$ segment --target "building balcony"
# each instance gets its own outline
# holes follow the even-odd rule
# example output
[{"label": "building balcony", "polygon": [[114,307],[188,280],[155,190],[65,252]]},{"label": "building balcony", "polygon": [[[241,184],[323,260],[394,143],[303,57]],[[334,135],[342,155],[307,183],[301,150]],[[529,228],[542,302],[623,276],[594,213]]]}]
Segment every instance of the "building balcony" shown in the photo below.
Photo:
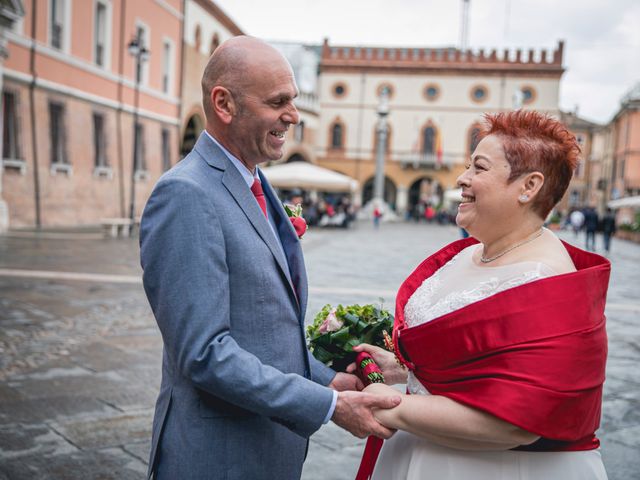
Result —
[{"label": "building balcony", "polygon": [[450,170],[453,162],[451,158],[448,158],[447,154],[443,154],[439,160],[438,155],[430,153],[408,152],[399,152],[392,156],[395,161],[399,162],[403,169],[409,168],[418,169],[431,169],[435,170],[444,169]]}]

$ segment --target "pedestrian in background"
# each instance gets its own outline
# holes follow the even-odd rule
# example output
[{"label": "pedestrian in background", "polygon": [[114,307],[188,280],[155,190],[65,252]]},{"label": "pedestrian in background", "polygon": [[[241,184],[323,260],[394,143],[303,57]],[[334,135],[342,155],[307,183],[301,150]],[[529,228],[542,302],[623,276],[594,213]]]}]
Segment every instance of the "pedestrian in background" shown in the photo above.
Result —
[{"label": "pedestrian in background", "polygon": [[378,229],[379,227],[380,221],[383,215],[383,213],[380,207],[376,205],[373,211],[373,216],[374,228]]},{"label": "pedestrian in background", "polygon": [[607,208],[604,216],[602,220],[602,226],[604,246],[606,252],[609,253],[610,249],[610,245],[611,237],[615,234],[616,230],[616,225],[615,214],[611,208]]},{"label": "pedestrian in background", "polygon": [[585,218],[583,212],[577,209],[570,214],[569,219],[572,228],[575,236],[577,237],[579,232],[582,227],[584,223]]},{"label": "pedestrian in background", "polygon": [[584,219],[584,225],[586,236],[586,249],[590,251],[595,251],[595,235],[598,228],[599,218],[597,212],[593,206],[589,206],[583,211]]},{"label": "pedestrian in background", "polygon": [[425,217],[428,223],[432,223],[436,213],[434,208],[429,204],[426,208],[425,211]]}]

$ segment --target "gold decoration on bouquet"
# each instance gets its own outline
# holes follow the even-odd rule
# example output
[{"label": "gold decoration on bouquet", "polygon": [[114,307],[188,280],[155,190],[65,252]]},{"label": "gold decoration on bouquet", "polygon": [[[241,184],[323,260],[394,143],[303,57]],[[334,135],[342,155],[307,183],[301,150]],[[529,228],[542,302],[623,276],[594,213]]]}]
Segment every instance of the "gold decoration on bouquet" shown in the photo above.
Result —
[{"label": "gold decoration on bouquet", "polygon": [[392,338],[387,331],[383,331],[383,335],[385,347],[387,350],[394,354],[394,357],[397,363],[404,369],[406,368],[405,366],[400,360],[396,352],[394,344]]}]

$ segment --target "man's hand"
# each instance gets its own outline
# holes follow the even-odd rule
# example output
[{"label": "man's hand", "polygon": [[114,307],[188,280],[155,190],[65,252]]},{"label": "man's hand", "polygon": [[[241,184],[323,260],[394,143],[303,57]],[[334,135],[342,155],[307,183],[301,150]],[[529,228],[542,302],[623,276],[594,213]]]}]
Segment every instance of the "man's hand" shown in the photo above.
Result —
[{"label": "man's hand", "polygon": [[339,372],[328,386],[333,389],[339,392],[342,391],[360,391],[364,389],[364,385],[360,378],[355,375],[341,372]]},{"label": "man's hand", "polygon": [[372,409],[388,409],[393,408],[400,404],[401,400],[400,396],[383,396],[357,392],[344,391],[339,393],[334,413],[332,419],[339,426],[347,430],[355,436],[359,438],[365,438],[370,435],[385,439],[390,438],[396,431],[386,428],[377,421],[373,416]]}]

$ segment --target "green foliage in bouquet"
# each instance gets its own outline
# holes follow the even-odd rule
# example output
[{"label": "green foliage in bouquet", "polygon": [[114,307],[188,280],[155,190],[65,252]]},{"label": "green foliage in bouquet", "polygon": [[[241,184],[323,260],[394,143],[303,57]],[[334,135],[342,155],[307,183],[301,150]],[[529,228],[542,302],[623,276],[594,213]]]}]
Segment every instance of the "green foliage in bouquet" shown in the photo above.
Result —
[{"label": "green foliage in bouquet", "polygon": [[390,334],[393,327],[393,316],[387,311],[375,305],[369,304],[364,306],[356,305],[345,306],[339,305],[335,308],[330,305],[325,305],[315,318],[312,324],[308,326],[306,332],[310,349],[315,358],[338,371],[343,371],[347,365],[355,360],[356,353],[352,351],[353,347],[364,342],[384,348],[383,330]]}]

